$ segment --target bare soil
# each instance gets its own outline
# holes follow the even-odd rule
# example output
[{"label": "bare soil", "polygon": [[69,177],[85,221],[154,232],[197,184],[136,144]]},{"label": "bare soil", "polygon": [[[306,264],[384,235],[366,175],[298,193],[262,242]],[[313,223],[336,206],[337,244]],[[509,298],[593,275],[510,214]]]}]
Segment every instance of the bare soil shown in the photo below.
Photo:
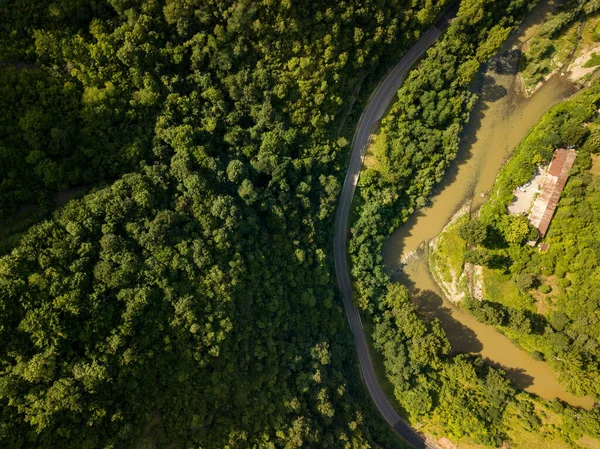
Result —
[{"label": "bare soil", "polygon": [[600,155],[591,155],[592,162],[592,166],[589,170],[592,174],[596,176],[600,176]]},{"label": "bare soil", "polygon": [[597,45],[588,49],[584,51],[569,65],[568,72],[568,76],[570,80],[574,82],[579,80],[585,76],[595,71],[599,66],[588,67],[584,67],[585,63],[592,57],[592,53],[600,53],[600,42]]}]

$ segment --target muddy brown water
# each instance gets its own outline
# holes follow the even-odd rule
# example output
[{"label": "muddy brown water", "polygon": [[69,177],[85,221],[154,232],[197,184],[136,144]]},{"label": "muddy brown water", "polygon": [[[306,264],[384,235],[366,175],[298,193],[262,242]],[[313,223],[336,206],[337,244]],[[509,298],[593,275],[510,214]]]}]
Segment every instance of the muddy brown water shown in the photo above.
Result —
[{"label": "muddy brown water", "polygon": [[480,354],[488,364],[504,370],[515,386],[546,399],[558,398],[572,405],[589,408],[594,405],[593,399],[586,397],[578,397],[567,393],[563,385],[558,382],[558,375],[547,363],[534,360],[530,355],[513,344],[511,340],[497,331],[491,326],[480,323],[469,313],[455,306],[446,299],[431,276],[428,267],[428,263],[425,255],[418,254],[416,257],[412,257],[399,278],[413,289],[413,296],[422,313],[431,318],[438,318],[448,337],[454,352],[467,352]]},{"label": "muddy brown water", "polygon": [[[457,158],[450,167],[428,206],[415,213],[408,222],[393,233],[384,246],[384,262],[395,280],[401,280],[413,289],[416,302],[424,313],[439,318],[455,351],[478,353],[492,365],[502,367],[516,386],[547,399],[558,398],[573,405],[590,407],[593,403],[592,399],[573,396],[558,382],[557,375],[547,363],[535,360],[492,327],[478,322],[470,315],[448,301],[431,277],[422,244],[437,236],[455,212],[467,201],[471,201],[473,209],[481,205],[484,200],[479,194],[490,190],[502,164],[530,129],[551,106],[574,93],[574,87],[565,77],[555,76],[549,80],[530,98],[524,98],[518,85],[517,75],[511,74],[493,74],[483,71],[474,89],[479,92],[480,98],[465,129]],[[552,4],[543,1],[528,17],[519,30],[508,39],[503,50],[525,42],[531,35],[536,26],[543,22]]]}]

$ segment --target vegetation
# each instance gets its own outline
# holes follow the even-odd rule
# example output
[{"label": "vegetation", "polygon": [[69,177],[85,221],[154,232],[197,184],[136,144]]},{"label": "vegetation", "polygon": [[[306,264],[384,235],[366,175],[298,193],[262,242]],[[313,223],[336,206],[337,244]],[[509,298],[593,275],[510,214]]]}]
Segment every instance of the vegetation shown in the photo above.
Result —
[{"label": "vegetation", "polygon": [[[582,410],[517,393],[504,377],[502,371],[490,368],[477,357],[452,354],[437,321],[424,322],[410,301],[405,288],[391,283],[384,271],[381,257],[383,244],[388,235],[418,208],[425,205],[433,187],[456,154],[460,132],[476,99],[468,87],[480,64],[492,55],[530,4],[518,2],[461,2],[458,19],[452,24],[444,38],[431,48],[416,70],[411,73],[398,94],[398,100],[384,119],[373,152],[374,159],[361,175],[356,219],[352,227],[351,257],[357,305],[376,322],[373,336],[375,348],[384,356],[386,373],[398,401],[413,420],[423,424],[427,430],[466,442],[494,446],[508,440],[517,447],[521,447],[521,434],[529,435],[523,441],[547,444],[553,440],[572,447],[584,435],[599,438],[598,410]],[[490,268],[502,263],[513,253],[504,254],[483,246],[500,238],[506,247],[520,248],[532,234],[525,218],[498,217],[493,227],[486,221],[465,223],[455,237],[440,244],[455,250],[445,269],[462,267],[466,258],[473,262],[485,262]],[[481,320],[518,330],[537,329],[538,324],[527,310],[508,310],[489,301],[481,304],[468,298],[466,303]],[[570,110],[562,116],[565,134],[572,144],[582,143],[586,133],[572,123],[597,109],[591,106],[583,111]],[[526,176],[510,177],[515,186],[528,180],[537,163],[525,165]],[[528,276],[517,276],[516,290],[535,285],[535,279]],[[542,149],[537,162],[552,155],[549,143],[536,146],[536,151]],[[553,139],[546,128],[540,138]],[[562,420],[566,431],[554,426]],[[559,411],[551,414],[548,410],[553,407]]]},{"label": "vegetation", "polygon": [[600,4],[594,0],[568,0],[560,5],[539,28],[534,35],[527,43],[527,47],[521,62],[521,74],[526,86],[531,90],[547,76],[568,64],[575,53],[580,39],[581,29],[586,19],[600,10]]},{"label": "vegetation", "polygon": [[[189,1],[66,0],[36,2],[20,0],[0,10],[0,75],[2,79],[0,126],[0,217],[9,217],[23,206],[37,203],[42,220],[26,230],[28,219],[17,223],[3,238],[0,262],[0,443],[4,448],[240,447],[399,447],[403,446],[375,412],[360,385],[345,317],[336,297],[331,254],[334,211],[345,162],[357,92],[374,82],[373,66],[407,49],[448,2],[414,1],[311,2]],[[438,322],[422,322],[403,287],[390,285],[380,263],[381,246],[387,233],[424,203],[456,152],[459,134],[475,99],[466,89],[481,63],[491,56],[531,4],[524,0],[462,0],[458,18],[407,81],[383,127],[385,139],[375,167],[362,176],[360,205],[351,249],[360,305],[373,313],[375,346],[385,356],[387,373],[407,414],[450,436],[493,446],[510,437],[506,420],[517,420],[532,430],[548,424],[536,399],[520,399],[501,373],[474,357],[453,354]],[[565,409],[560,438],[573,444],[585,434],[597,436],[598,411]],[[84,183],[92,192],[46,216],[56,192]],[[521,224],[511,223],[516,248]],[[569,329],[569,320],[557,314],[553,320]],[[472,230],[476,242],[482,230]]]},{"label": "vegetation", "polygon": [[[600,151],[597,136],[600,120],[596,111],[600,103],[600,86],[597,82],[593,87],[574,99],[560,104],[547,113],[531,131],[500,175],[490,201],[482,208],[481,219],[497,238],[484,243],[494,254],[503,258],[504,262],[501,266],[485,271],[484,284],[487,293],[492,285],[503,286],[504,294],[487,294],[488,298],[500,307],[528,313],[535,326],[522,328],[514,327],[509,335],[525,346],[539,353],[561,373],[561,378],[573,393],[600,397],[598,372],[600,357],[597,341],[600,336],[600,319],[594,311],[600,306],[594,293],[600,286],[600,279],[597,275],[600,261],[596,236],[600,228],[600,197],[598,193],[600,177],[590,171],[592,156]],[[549,250],[540,254],[539,249],[508,240],[501,224],[506,220],[505,207],[512,198],[512,190],[527,173],[532,174],[536,164],[550,161],[552,147],[573,145],[579,146],[577,158],[544,242],[549,245]]]},{"label": "vegetation", "polygon": [[381,311],[377,316],[373,335],[375,346],[384,356],[386,373],[394,386],[394,393],[400,403],[413,419],[430,419],[433,425],[442,429],[446,435],[456,438],[467,436],[479,443],[496,446],[500,445],[504,437],[504,430],[501,425],[503,411],[515,392],[501,372],[488,366],[479,358],[461,355],[448,360],[450,345],[438,321],[424,323],[419,317],[405,287],[398,284],[392,284],[380,305]]},{"label": "vegetation", "polygon": [[596,53],[592,53],[591,57],[590,58],[584,65],[585,68],[594,67],[600,65],[600,56]]},{"label": "vegetation", "polygon": [[[560,373],[560,379],[572,393],[600,398],[598,371],[600,354],[597,342],[600,335],[600,321],[596,311],[600,305],[594,293],[600,288],[598,243],[596,237],[600,228],[600,173],[595,172],[592,162],[598,159],[600,145],[596,135],[600,129],[600,118],[596,112],[600,103],[600,83],[595,83],[592,87],[572,99],[556,106],[546,113],[530,132],[501,171],[489,199],[482,207],[478,218],[464,224],[458,233],[471,248],[468,252],[481,252],[488,256],[483,262],[483,301],[477,301],[467,295],[462,305],[480,321],[495,326],[539,360],[545,360]],[[550,248],[544,252],[525,244],[529,231],[526,226],[514,225],[525,217],[507,215],[506,210],[513,197],[513,190],[534,175],[538,165],[548,163],[553,153],[553,148],[573,144],[578,147],[577,158],[547,234],[543,241]],[[486,228],[486,237],[478,242],[469,239],[474,228]],[[561,405],[553,407],[554,412],[566,420],[573,409]],[[446,257],[442,247],[436,249],[435,260],[456,257],[456,253]],[[588,427],[588,432],[598,435],[597,425]]]},{"label": "vegetation", "polygon": [[[466,214],[461,216],[453,223],[448,226],[435,242],[437,251],[431,253],[430,261],[430,265],[435,265],[438,269],[435,275],[439,276],[441,281],[445,283],[450,283],[457,279],[462,274],[467,251],[465,242],[462,237],[457,231],[466,228],[462,225],[469,222]],[[436,260],[437,254],[445,254],[444,261]]]},{"label": "vegetation", "polygon": [[508,437],[513,441],[518,442],[518,447],[527,448],[531,447],[549,449],[583,447],[593,447],[598,444],[598,440],[588,435],[597,435],[597,414],[585,412],[564,405],[559,400],[549,401],[544,401],[520,392],[512,402],[507,405],[503,418],[504,426],[507,430]]},{"label": "vegetation", "polygon": [[29,202],[49,207],[54,192],[82,183],[93,185],[91,194],[70,203],[23,233],[9,241],[0,260],[0,446],[8,448],[185,447],[401,447],[400,442],[378,416],[360,385],[345,317],[336,297],[331,255],[333,216],[351,133],[344,126],[361,85],[366,93],[383,54],[389,64],[429,26],[444,6],[444,2],[416,1],[309,2],[189,1],[41,1],[19,0],[0,10],[1,95],[0,134],[0,215],[6,216]]}]

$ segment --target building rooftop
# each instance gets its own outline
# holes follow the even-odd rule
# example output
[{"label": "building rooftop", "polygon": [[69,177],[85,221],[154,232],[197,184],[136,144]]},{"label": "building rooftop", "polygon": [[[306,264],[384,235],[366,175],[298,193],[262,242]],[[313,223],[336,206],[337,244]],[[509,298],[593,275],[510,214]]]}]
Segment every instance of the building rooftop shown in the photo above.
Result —
[{"label": "building rooftop", "polygon": [[529,221],[533,226],[537,228],[541,236],[544,237],[547,231],[561,195],[568,178],[569,172],[573,165],[576,157],[576,151],[573,149],[557,149],[554,154],[553,159],[543,180],[540,187],[540,192],[534,203],[529,217]]}]

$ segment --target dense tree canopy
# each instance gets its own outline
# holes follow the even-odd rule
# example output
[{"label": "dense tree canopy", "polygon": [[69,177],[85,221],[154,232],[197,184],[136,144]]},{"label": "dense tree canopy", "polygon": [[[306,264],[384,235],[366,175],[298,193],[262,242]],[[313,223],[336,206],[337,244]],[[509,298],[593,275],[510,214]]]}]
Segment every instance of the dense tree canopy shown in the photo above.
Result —
[{"label": "dense tree canopy", "polygon": [[10,243],[14,248],[0,259],[0,446],[13,448],[152,447],[319,447],[400,447],[400,443],[374,410],[360,384],[344,314],[336,298],[331,253],[334,209],[352,130],[344,125],[356,119],[352,107],[359,93],[374,83],[377,66],[382,72],[431,24],[445,2],[417,1],[308,2],[272,1],[41,1],[20,0],[0,9],[0,103],[0,216],[6,217],[25,204],[49,205],[54,192],[84,183],[93,191],[80,200],[73,201]]},{"label": "dense tree canopy", "polygon": [[[336,294],[331,255],[334,211],[357,113],[376,77],[416,40],[448,2],[424,0],[390,0],[295,2],[284,0],[160,0],[40,1],[18,0],[0,10],[0,217],[9,217],[23,205],[38,204],[49,210],[54,193],[85,183],[92,192],[60,209],[5,245],[0,260],[0,444],[7,448],[238,447],[387,447],[403,446],[378,416],[360,383],[346,321]],[[360,303],[373,312],[375,348],[382,353],[396,396],[410,418],[427,417],[449,435],[493,446],[505,438],[504,418],[510,413],[534,424],[537,416],[527,401],[515,402],[515,392],[498,371],[474,357],[454,356],[438,323],[423,323],[403,287],[388,285],[379,260],[381,245],[388,231],[422,205],[456,152],[459,132],[475,99],[466,89],[481,62],[490,56],[530,4],[522,0],[463,0],[457,20],[409,78],[383,127],[387,136],[378,169],[364,173],[352,251]],[[598,415],[569,411],[572,422],[592,422]],[[527,317],[516,317],[524,329]]]}]

